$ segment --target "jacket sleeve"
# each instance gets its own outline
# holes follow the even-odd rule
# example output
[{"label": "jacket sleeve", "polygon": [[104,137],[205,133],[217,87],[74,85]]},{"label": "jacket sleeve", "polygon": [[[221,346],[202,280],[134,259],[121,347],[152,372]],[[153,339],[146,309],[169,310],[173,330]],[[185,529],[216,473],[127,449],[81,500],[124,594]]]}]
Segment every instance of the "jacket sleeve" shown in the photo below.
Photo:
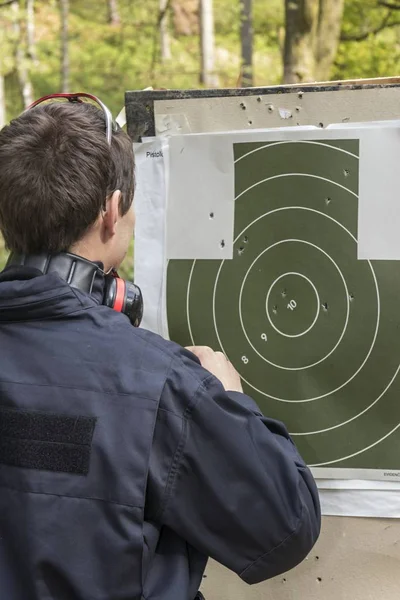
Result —
[{"label": "jacket sleeve", "polygon": [[[201,380],[186,407],[182,407],[180,425],[171,421],[168,444],[171,451],[172,438],[176,437],[176,444],[163,491],[157,520],[174,531],[199,551],[211,557],[239,575],[247,583],[254,584],[278,575],[296,566],[307,556],[319,536],[321,520],[318,493],[314,480],[282,423],[263,417],[256,403],[249,396],[234,392],[227,393],[217,379],[204,370],[207,376]],[[164,389],[165,403],[173,405],[177,396],[182,404],[184,377],[178,373],[178,381]],[[160,460],[165,460],[165,452],[159,450]]]}]

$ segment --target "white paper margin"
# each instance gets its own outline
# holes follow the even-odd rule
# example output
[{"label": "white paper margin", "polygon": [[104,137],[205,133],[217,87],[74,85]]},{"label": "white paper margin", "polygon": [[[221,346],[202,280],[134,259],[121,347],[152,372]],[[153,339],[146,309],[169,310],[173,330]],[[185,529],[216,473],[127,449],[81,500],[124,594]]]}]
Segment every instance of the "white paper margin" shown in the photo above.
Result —
[{"label": "white paper margin", "polygon": [[[135,252],[135,279],[142,289],[149,305],[143,321],[143,326],[167,338],[168,330],[166,315],[166,230],[167,210],[166,191],[169,186],[169,149],[168,138],[153,138],[134,145],[135,149],[138,175],[137,179],[136,204],[137,218]],[[336,516],[373,517],[400,518],[400,483],[388,481],[349,479],[328,479],[316,478],[321,500],[322,514]],[[237,142],[266,140],[298,137],[302,139],[320,138],[344,139],[358,137],[355,133],[356,124],[340,125],[334,124],[328,128],[333,135],[327,135],[328,130],[319,130],[313,127],[297,128],[285,128],[283,134],[275,129],[262,131],[221,133],[215,135],[229,137],[230,143]],[[163,148],[162,166],[152,163],[146,165],[146,151],[158,151]],[[381,123],[372,123],[371,128],[378,127]],[[361,123],[360,127],[368,128],[369,124]],[[384,122],[384,127],[390,127],[389,122]],[[211,134],[196,134],[201,137]],[[341,476],[338,468],[336,476]],[[398,126],[400,121],[391,124]],[[311,130],[308,136],[305,130]],[[293,136],[294,130],[299,134]]]}]

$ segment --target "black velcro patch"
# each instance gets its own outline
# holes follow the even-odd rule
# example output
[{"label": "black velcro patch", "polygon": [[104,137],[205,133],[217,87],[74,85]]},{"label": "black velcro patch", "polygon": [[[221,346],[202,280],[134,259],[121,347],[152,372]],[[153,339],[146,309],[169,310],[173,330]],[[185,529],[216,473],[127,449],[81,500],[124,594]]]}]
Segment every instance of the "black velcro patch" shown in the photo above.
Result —
[{"label": "black velcro patch", "polygon": [[14,409],[0,408],[0,463],[5,465],[31,469],[45,470],[83,475],[87,475],[89,471],[91,448],[96,419],[92,417],[61,415]]}]

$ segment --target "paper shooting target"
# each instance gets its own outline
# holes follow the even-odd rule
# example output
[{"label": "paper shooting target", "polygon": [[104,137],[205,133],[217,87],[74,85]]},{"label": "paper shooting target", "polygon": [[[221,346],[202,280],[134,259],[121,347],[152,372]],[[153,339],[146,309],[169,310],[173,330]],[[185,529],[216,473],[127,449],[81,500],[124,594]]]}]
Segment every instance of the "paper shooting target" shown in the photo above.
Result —
[{"label": "paper shooting target", "polygon": [[239,371],[246,392],[256,400],[265,415],[284,421],[307,462],[313,466],[400,470],[400,339],[399,332],[400,288],[400,266],[397,262],[357,260],[357,241],[359,140],[328,140],[235,144],[235,236],[233,260],[170,260],[167,275],[167,308],[170,337],[183,345],[207,345],[224,352]]}]

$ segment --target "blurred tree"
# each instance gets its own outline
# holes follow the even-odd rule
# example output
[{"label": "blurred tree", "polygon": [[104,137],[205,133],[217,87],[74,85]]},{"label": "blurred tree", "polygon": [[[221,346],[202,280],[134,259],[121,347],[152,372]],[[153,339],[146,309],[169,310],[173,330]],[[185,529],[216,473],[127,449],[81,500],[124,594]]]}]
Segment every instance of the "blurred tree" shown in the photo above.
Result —
[{"label": "blurred tree", "polygon": [[397,11],[400,4],[391,2],[392,8],[376,0],[347,0],[345,6],[340,46],[335,61],[332,76],[337,79],[350,78],[360,78],[397,75],[400,62],[400,16]]},{"label": "blurred tree", "polygon": [[[7,68],[5,59],[6,53],[6,18],[4,14],[5,10],[0,13],[0,46],[2,50],[0,54],[0,130],[6,123],[6,109],[5,86],[5,76],[7,72]],[[1,3],[0,8],[7,5]]]},{"label": "blurred tree", "polygon": [[378,5],[384,7],[385,7],[391,10],[400,10],[400,2],[398,1],[396,2],[395,0],[392,2],[387,1],[383,0],[378,0]]},{"label": "blurred tree", "polygon": [[118,1],[116,0],[107,0],[108,16],[108,23],[111,25],[117,26],[121,23],[118,6]]},{"label": "blurred tree", "polygon": [[[109,26],[107,0],[69,0],[69,48],[70,66],[69,77],[70,89],[92,91],[100,96],[116,114],[123,105],[125,90],[143,88],[148,86],[183,89],[198,88],[200,67],[199,34],[199,0],[171,0],[169,30],[172,60],[162,63],[160,48],[160,0],[118,0],[118,8],[121,24],[117,27]],[[312,72],[311,79],[337,79],[397,75],[400,62],[400,28],[393,23],[400,18],[400,12],[380,5],[377,0],[346,0],[339,49],[328,77]],[[254,85],[276,85],[281,81],[283,66],[282,56],[285,39],[285,2],[281,0],[252,0],[253,42],[253,71]],[[29,74],[36,96],[61,90],[60,0],[36,0],[34,4],[36,65],[30,58],[29,50],[25,49]],[[241,0],[214,0],[215,44],[214,72],[221,87],[237,86],[241,65]],[[19,83],[15,66],[15,36],[12,29],[10,4],[2,8],[0,0],[0,72],[4,76],[7,105],[7,120],[17,115],[23,108]],[[390,25],[374,34],[390,11]],[[156,48],[153,76],[149,78],[154,48]],[[25,15],[21,25],[25,41]],[[20,0],[21,6],[25,7],[28,0]]]},{"label": "blurred tree", "polygon": [[0,130],[6,123],[6,118],[5,97],[5,87],[4,76],[0,71]]},{"label": "blurred tree", "polygon": [[190,36],[199,34],[199,0],[172,0],[173,22],[176,33],[180,36]]},{"label": "blurred tree", "polygon": [[317,30],[315,45],[315,76],[318,81],[329,80],[331,73],[332,67],[338,48],[342,23],[344,4],[344,0],[320,0]]},{"label": "blurred tree", "polygon": [[215,72],[215,38],[214,25],[213,4],[213,0],[200,0],[200,35],[201,57],[201,64],[200,83],[209,88],[216,87],[218,86],[218,79]]},{"label": "blurred tree", "polygon": [[286,29],[284,49],[284,83],[294,83],[329,79],[331,69],[337,50],[339,42],[344,4],[344,0],[285,0]]},{"label": "blurred tree", "polygon": [[153,35],[153,46],[152,59],[150,71],[150,78],[152,82],[154,82],[157,63],[160,56],[161,63],[164,63],[170,55],[170,50],[167,25],[167,21],[166,21],[169,9],[171,4],[171,0],[158,0],[159,6],[158,16]]},{"label": "blurred tree", "polygon": [[171,54],[170,39],[168,27],[168,9],[170,4],[169,0],[160,0],[160,13],[161,17],[159,23],[160,21],[160,37],[161,59],[162,64],[166,61],[171,59]]},{"label": "blurred tree", "polygon": [[11,6],[13,14],[13,23],[15,51],[15,67],[17,75],[24,108],[28,107],[33,101],[33,90],[28,69],[28,59],[26,53],[26,40],[21,25],[23,21],[23,14],[20,8],[19,2],[15,0]]},{"label": "blurred tree", "polygon": [[252,9],[252,0],[241,0],[241,31],[240,35],[241,39],[241,45],[242,67],[241,83],[242,87],[252,87],[254,83],[253,70],[253,32]]},{"label": "blurred tree", "polygon": [[30,60],[37,66],[37,57],[35,39],[35,21],[34,4],[35,0],[26,0],[26,21],[27,43],[27,55]]},{"label": "blurred tree", "polygon": [[358,42],[367,40],[371,36],[375,36],[385,29],[400,26],[400,21],[396,16],[395,10],[400,10],[400,3],[397,5],[387,2],[372,0],[353,0],[345,5],[345,15],[344,24],[341,36],[341,41],[356,41]]},{"label": "blurred tree", "polygon": [[59,0],[60,6],[60,19],[61,29],[60,33],[61,47],[61,71],[60,75],[61,83],[61,92],[69,92],[70,84],[70,72],[69,49],[69,0]]}]

